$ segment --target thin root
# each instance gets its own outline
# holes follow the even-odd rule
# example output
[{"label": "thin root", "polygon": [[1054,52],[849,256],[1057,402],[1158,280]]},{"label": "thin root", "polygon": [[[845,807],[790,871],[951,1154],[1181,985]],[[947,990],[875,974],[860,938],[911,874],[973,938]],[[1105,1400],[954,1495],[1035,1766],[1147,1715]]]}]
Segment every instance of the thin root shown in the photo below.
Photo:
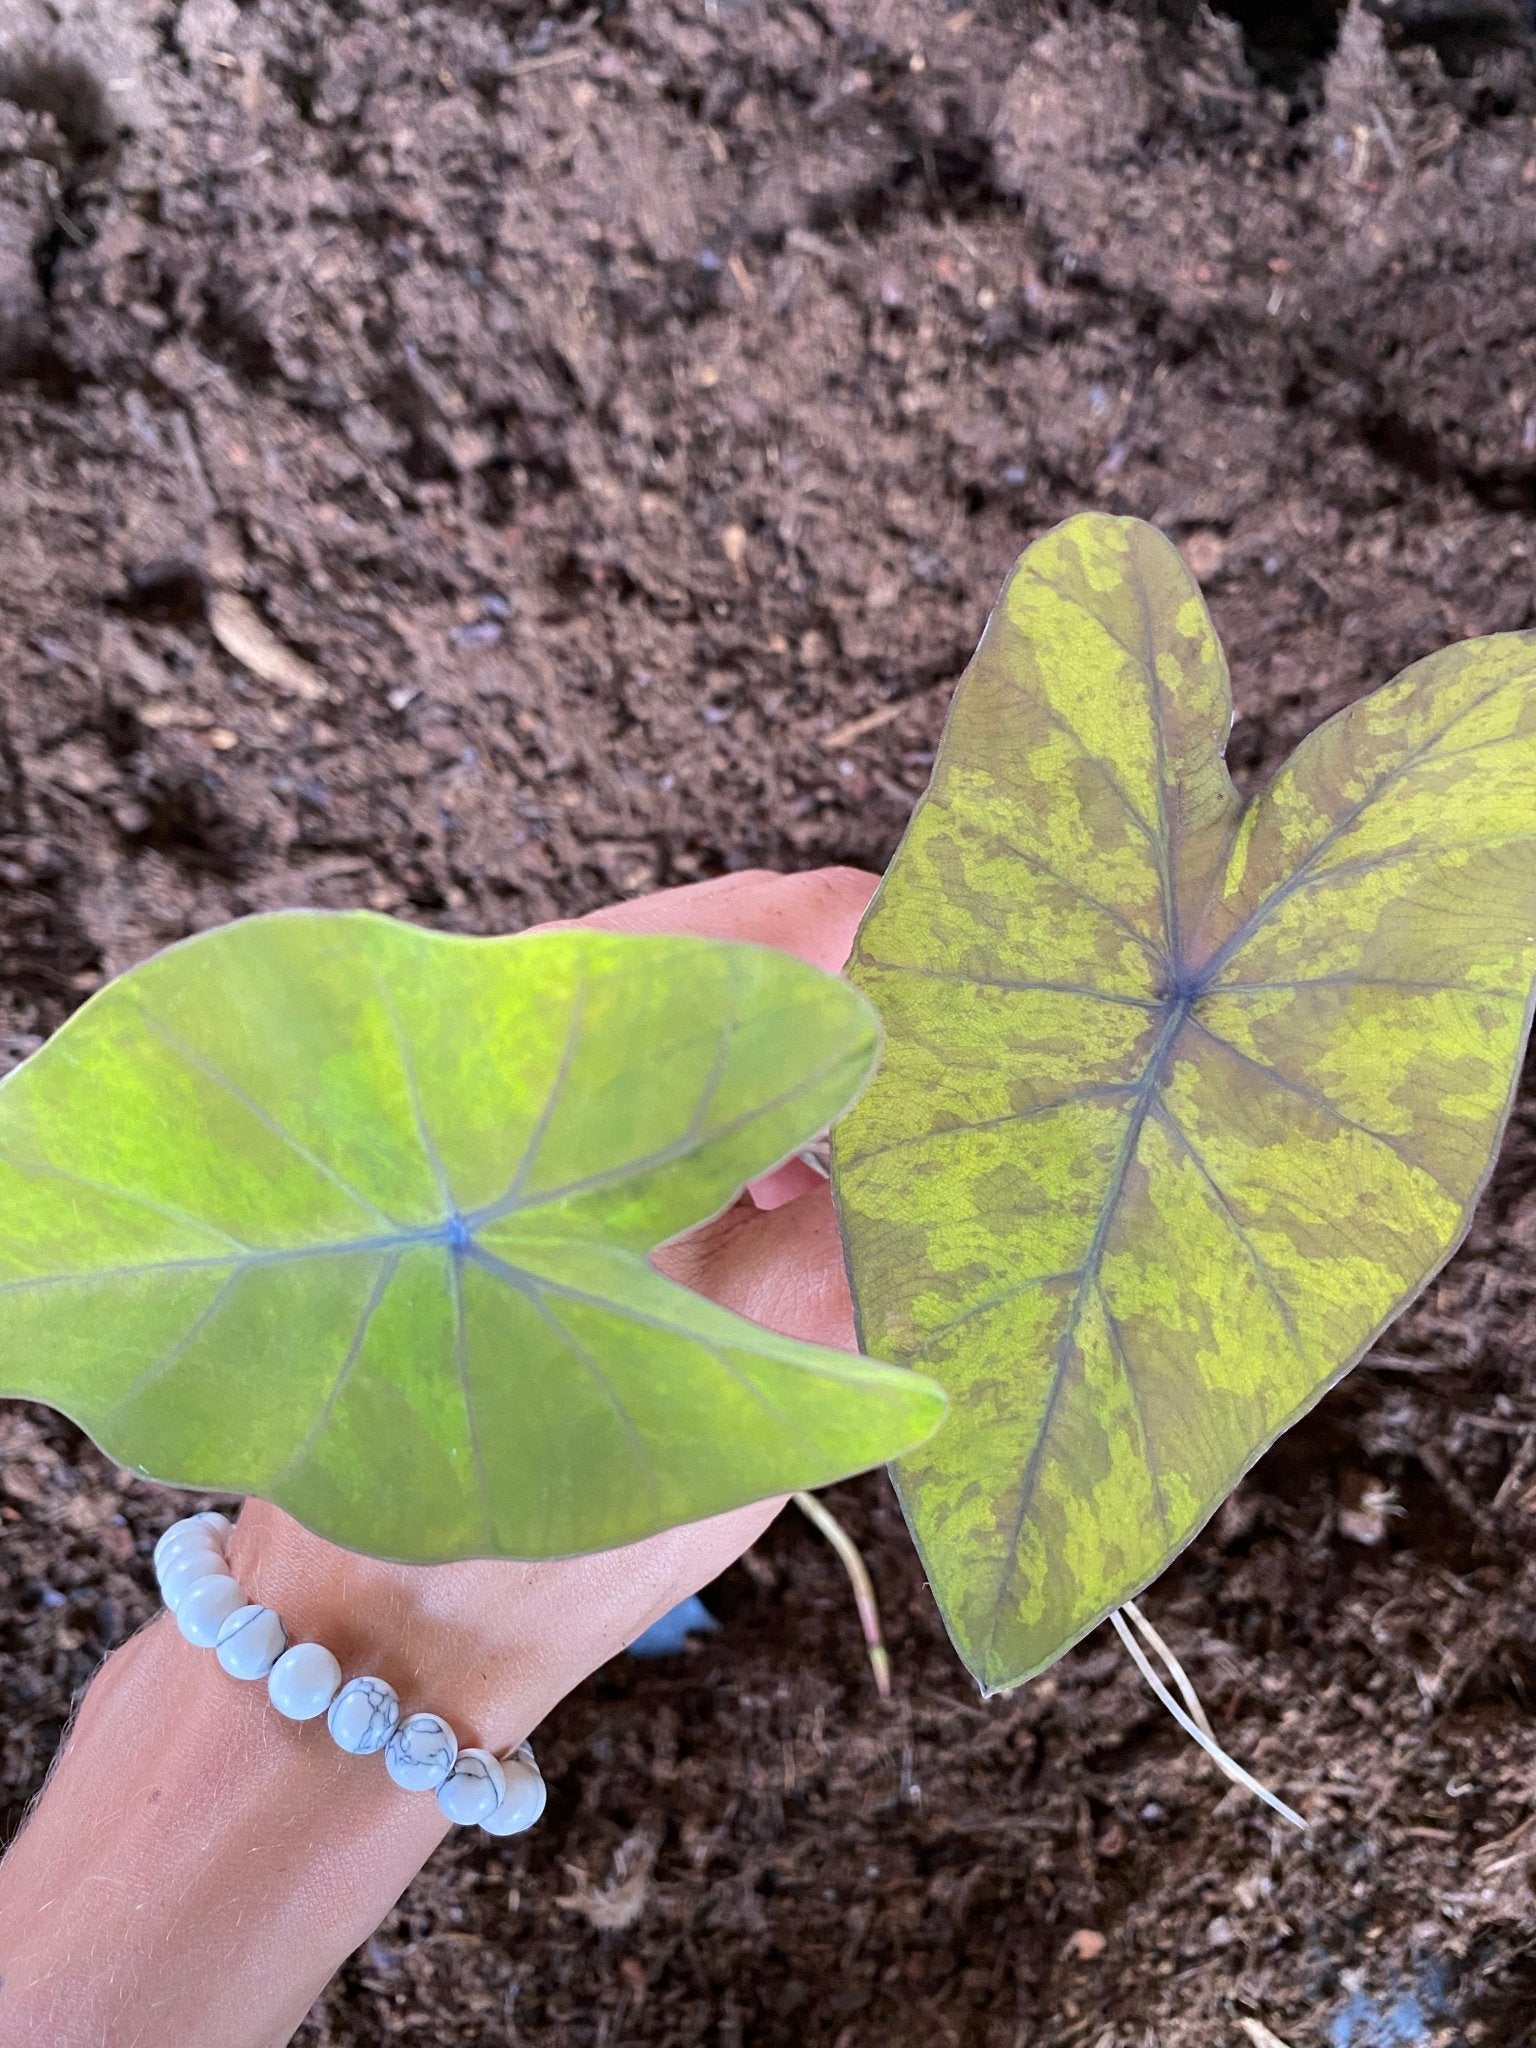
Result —
[{"label": "thin root", "polygon": [[[1187,1677],[1177,1659],[1131,1601],[1109,1617],[1136,1666],[1159,1701],[1179,1725],[1233,1782],[1243,1787],[1293,1827],[1306,1832],[1310,1824],[1228,1755],[1211,1733],[1209,1723]],[[1180,1705],[1157,1675],[1131,1627],[1127,1625],[1127,1615],[1166,1664],[1171,1676],[1192,1711]]]}]

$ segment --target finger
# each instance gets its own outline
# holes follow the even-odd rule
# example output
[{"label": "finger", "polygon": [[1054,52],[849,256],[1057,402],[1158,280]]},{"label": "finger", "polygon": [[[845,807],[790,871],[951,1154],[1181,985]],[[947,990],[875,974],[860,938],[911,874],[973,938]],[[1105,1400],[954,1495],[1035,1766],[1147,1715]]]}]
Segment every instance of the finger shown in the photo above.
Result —
[{"label": "finger", "polygon": [[[651,895],[597,912],[581,922],[611,930],[676,932],[774,945],[834,973],[842,969],[878,878],[851,868],[830,868],[792,875],[753,870]],[[773,1210],[809,1191],[821,1176],[796,1158],[753,1182],[750,1190],[758,1209]]]},{"label": "finger", "polygon": [[833,973],[840,972],[848,958],[860,922],[879,879],[858,869],[835,867],[788,875],[759,871],[743,872],[615,904],[574,922],[610,931],[683,934],[773,946]]},{"label": "finger", "polygon": [[749,1184],[748,1192],[754,1205],[761,1211],[774,1210],[796,1200],[825,1182],[827,1175],[813,1166],[802,1156],[798,1154]]},{"label": "finger", "polygon": [[857,1344],[838,1226],[829,1186],[822,1184],[785,1206],[763,1212],[740,1202],[717,1220],[656,1254],[656,1264],[672,1278],[754,1322],[790,1337],[853,1352]]}]

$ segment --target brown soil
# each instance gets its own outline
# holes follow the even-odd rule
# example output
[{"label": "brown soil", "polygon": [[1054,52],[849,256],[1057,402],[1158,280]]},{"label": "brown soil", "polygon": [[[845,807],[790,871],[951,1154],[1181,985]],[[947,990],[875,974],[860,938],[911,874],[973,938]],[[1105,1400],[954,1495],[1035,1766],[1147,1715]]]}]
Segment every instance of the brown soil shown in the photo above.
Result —
[{"label": "brown soil", "polygon": [[[457,929],[496,929],[745,864],[882,863],[926,774],[949,690],[1011,557],[1047,523],[1086,505],[1141,513],[1174,533],[1205,584],[1237,665],[1239,768],[1270,767],[1318,717],[1444,640],[1536,620],[1536,78],[1523,5],[1416,0],[1351,20],[1330,60],[1338,7],[1231,7],[1232,18],[1015,0],[673,0],[500,0],[11,0],[0,15],[0,642],[0,1032],[18,1057],[105,976],[193,929],[273,904],[371,905]],[[1220,1788],[1102,1636],[1013,1700],[981,1706],[947,1648],[882,1479],[840,1490],[885,1597],[900,1698],[874,1702],[836,1561],[793,1519],[712,1595],[727,1628],[679,1663],[611,1666],[542,1735],[552,1812],[527,1845],[454,1844],[335,1983],[302,2041],[720,2048],[1376,2048],[1377,2041],[1536,2042],[1536,1825],[1529,1717],[1536,1691],[1536,1095],[1528,1089],[1469,1246],[1376,1356],[1275,1452],[1149,1599],[1234,1750],[1317,1817],[1299,1841]],[[0,1416],[0,1834],[17,1824],[95,1661],[146,1615],[150,1541],[167,1508],[41,1410]],[[1416,1986],[1425,2027],[1397,2035],[1349,2017]]]}]

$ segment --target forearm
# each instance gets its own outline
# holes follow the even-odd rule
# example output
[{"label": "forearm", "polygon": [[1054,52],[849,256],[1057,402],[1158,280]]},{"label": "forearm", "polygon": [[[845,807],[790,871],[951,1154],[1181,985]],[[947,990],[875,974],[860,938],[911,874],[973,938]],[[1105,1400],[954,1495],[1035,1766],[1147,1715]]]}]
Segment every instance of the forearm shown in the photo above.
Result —
[{"label": "forearm", "polygon": [[323,1724],[288,1724],[270,1709],[264,1687],[233,1682],[162,1619],[116,1655],[92,1686],[39,1811],[0,1870],[0,2038],[11,2048],[85,2048],[266,2048],[286,2041],[337,1966],[376,1927],[447,1829],[433,1800],[396,1791],[378,1760],[346,1757],[327,1739]]},{"label": "forearm", "polygon": [[[90,1687],[43,1800],[0,1868],[0,2048],[276,2048],[287,2040],[332,1974],[387,1913],[448,1829],[431,1795],[396,1790],[379,1758],[343,1755],[321,1720],[293,1725],[273,1711],[263,1684],[235,1681],[163,1617],[113,1656]],[[707,1582],[768,1523],[771,1503],[604,1555],[539,1565],[475,1564],[412,1571],[331,1550],[258,1502],[243,1515],[230,1559],[243,1586],[283,1615],[292,1639],[326,1643],[349,1675],[371,1671],[394,1683],[408,1712],[427,1707],[445,1715],[462,1741],[504,1754],[524,1738],[570,1689],[685,1593]]]},{"label": "forearm", "polygon": [[[234,1681],[163,1616],[111,1658],[90,1688],[38,1809],[0,1869],[0,2044],[18,2048],[264,2048],[285,2042],[337,1967],[376,1928],[448,1829],[432,1796],[398,1791],[379,1757],[346,1756],[330,1739],[323,1719],[295,1725],[273,1711],[264,1684]],[[504,1752],[524,1737],[603,1649],[553,1625],[558,1583],[534,1574],[513,1624],[482,1640],[465,1623],[459,1581],[439,1572],[406,1573],[330,1552],[318,1578],[307,1538],[270,1514],[246,1517],[232,1556],[240,1580],[283,1613],[293,1639],[322,1640],[350,1671],[375,1670],[395,1683],[407,1707],[443,1711],[461,1738]]]}]

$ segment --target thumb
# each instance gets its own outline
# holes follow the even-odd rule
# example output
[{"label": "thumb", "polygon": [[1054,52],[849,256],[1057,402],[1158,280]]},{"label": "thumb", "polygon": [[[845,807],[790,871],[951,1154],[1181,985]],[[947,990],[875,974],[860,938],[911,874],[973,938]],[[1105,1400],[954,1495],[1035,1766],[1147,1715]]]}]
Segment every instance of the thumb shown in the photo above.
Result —
[{"label": "thumb", "polygon": [[766,1212],[744,1199],[712,1222],[655,1255],[655,1264],[670,1277],[752,1321],[786,1336],[850,1351],[858,1348],[838,1226],[829,1185],[820,1183],[799,1198]]}]

